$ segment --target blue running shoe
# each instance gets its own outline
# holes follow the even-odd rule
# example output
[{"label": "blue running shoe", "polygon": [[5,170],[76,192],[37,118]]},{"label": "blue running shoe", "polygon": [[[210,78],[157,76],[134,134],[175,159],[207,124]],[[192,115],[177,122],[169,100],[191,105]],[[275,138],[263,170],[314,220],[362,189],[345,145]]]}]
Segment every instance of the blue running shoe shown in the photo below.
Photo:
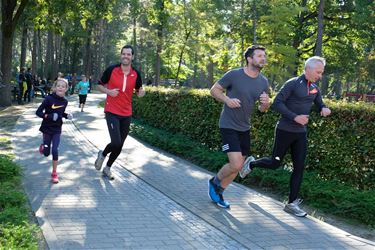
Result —
[{"label": "blue running shoe", "polygon": [[208,194],[210,198],[214,203],[218,203],[220,201],[220,197],[218,192],[218,188],[216,184],[214,184],[213,179],[214,181],[214,177],[212,177],[208,182]]},{"label": "blue running shoe", "polygon": [[224,199],[222,194],[219,194],[220,200],[216,203],[219,207],[227,209],[231,208],[230,207],[230,203],[226,202]]}]

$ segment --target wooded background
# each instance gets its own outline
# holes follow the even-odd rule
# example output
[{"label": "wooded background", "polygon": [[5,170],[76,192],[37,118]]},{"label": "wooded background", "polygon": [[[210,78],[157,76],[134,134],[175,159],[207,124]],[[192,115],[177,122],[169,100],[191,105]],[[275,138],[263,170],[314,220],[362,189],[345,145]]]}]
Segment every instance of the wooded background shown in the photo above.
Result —
[{"label": "wooded background", "polygon": [[320,86],[324,95],[334,95],[338,97],[345,91],[364,93],[375,92],[375,5],[373,0],[267,0],[263,1],[247,0],[173,0],[96,0],[1,0],[1,30],[0,37],[2,82],[0,86],[0,106],[11,105],[10,83],[15,80],[20,67],[31,67],[33,74],[53,80],[59,71],[66,75],[74,73],[92,76],[94,83],[108,65],[119,62],[120,50],[123,45],[130,44],[135,47],[135,66],[141,70],[145,82],[153,85],[168,84],[198,88],[209,88],[226,70],[244,65],[243,51],[252,44],[261,44],[267,48],[268,64],[263,71],[275,89],[291,76],[302,73],[304,60],[313,55],[321,55],[327,59],[326,74]]}]

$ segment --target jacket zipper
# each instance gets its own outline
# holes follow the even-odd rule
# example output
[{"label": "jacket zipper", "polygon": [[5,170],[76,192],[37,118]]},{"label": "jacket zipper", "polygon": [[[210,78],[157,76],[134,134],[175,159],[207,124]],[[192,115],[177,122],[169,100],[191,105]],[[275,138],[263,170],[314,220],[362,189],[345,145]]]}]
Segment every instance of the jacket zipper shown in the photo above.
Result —
[{"label": "jacket zipper", "polygon": [[125,92],[127,81],[127,76],[124,72],[124,77],[123,81],[122,92]]}]

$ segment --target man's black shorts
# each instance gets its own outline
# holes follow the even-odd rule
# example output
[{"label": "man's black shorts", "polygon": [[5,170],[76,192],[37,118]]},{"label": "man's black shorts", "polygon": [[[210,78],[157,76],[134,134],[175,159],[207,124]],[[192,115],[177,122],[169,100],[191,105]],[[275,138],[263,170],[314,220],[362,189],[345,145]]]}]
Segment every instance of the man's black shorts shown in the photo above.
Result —
[{"label": "man's black shorts", "polygon": [[239,131],[231,129],[225,128],[220,128],[220,130],[222,141],[222,151],[227,153],[230,152],[241,152],[243,156],[247,156],[250,152],[250,130],[244,131]]}]

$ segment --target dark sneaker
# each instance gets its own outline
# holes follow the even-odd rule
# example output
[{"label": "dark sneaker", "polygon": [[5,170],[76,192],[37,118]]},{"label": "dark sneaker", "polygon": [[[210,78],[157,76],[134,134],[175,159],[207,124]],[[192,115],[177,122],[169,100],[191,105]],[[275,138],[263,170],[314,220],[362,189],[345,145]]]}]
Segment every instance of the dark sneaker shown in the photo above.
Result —
[{"label": "dark sneaker", "polygon": [[103,175],[105,176],[110,180],[114,180],[114,177],[110,169],[110,167],[106,166],[103,170]]},{"label": "dark sneaker", "polygon": [[220,198],[217,185],[213,183],[214,177],[212,177],[208,182],[208,194],[210,198],[214,203],[218,203],[220,200]]},{"label": "dark sneaker", "polygon": [[101,169],[105,158],[102,153],[104,152],[101,150],[99,150],[96,161],[95,162],[95,166],[96,170],[100,171],[100,169]]},{"label": "dark sneaker", "polygon": [[298,217],[304,217],[308,214],[298,206],[302,203],[302,201],[301,199],[297,199],[291,203],[285,205],[284,210],[284,211],[294,215]]},{"label": "dark sneaker", "polygon": [[245,178],[247,174],[248,174],[253,170],[250,167],[250,163],[256,159],[252,156],[249,156],[245,161],[243,165],[241,170],[240,170],[239,174],[241,178]]},{"label": "dark sneaker", "polygon": [[216,203],[219,207],[227,209],[231,208],[230,207],[230,203],[226,202],[224,199],[222,194],[219,194],[220,200]]}]

